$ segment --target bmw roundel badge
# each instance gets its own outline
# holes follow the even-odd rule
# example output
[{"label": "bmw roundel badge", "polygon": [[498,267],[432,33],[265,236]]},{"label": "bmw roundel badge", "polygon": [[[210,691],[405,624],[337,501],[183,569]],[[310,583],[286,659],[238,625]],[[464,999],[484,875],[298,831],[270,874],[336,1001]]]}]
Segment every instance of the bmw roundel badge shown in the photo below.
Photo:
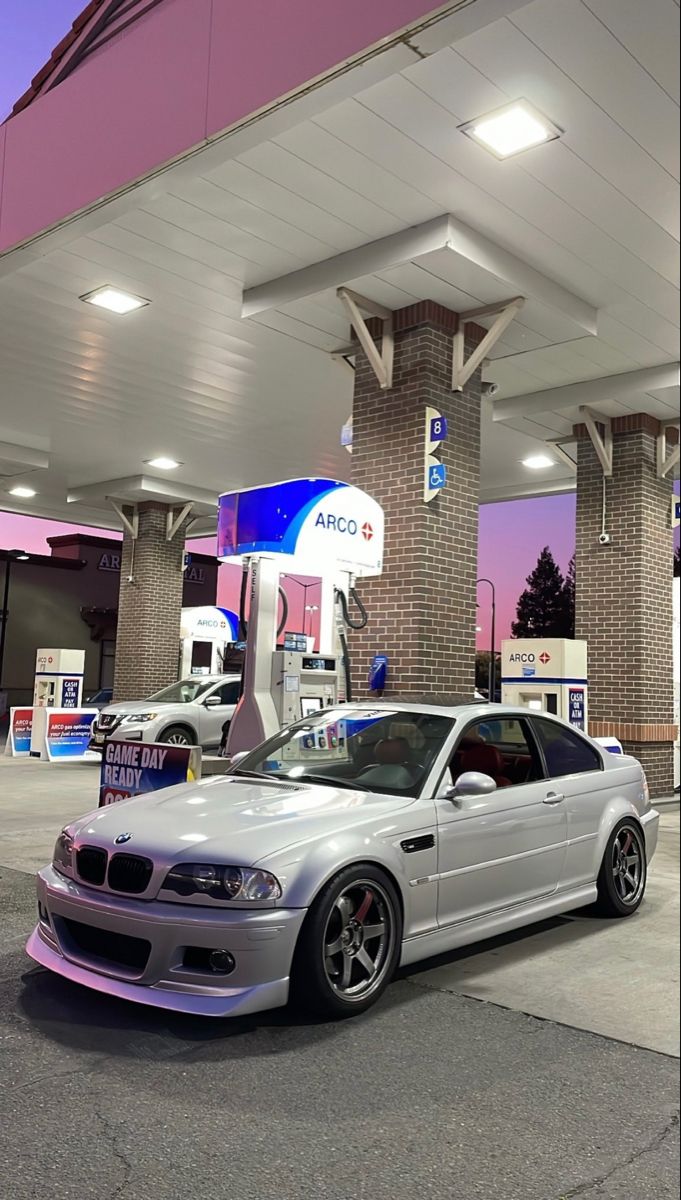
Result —
[{"label": "bmw roundel badge", "polygon": [[125,832],[127,833],[122,833],[116,836],[114,840],[114,845],[119,845],[127,843],[131,838],[133,834]]}]

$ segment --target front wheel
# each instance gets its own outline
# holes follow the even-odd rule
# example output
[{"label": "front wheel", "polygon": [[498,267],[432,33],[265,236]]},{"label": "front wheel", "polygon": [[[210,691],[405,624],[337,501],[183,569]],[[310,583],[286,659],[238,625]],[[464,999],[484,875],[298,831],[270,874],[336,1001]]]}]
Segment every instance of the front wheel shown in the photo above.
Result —
[{"label": "front wheel", "polygon": [[179,746],[191,746],[196,744],[189,731],[183,727],[179,726],[172,726],[163,731],[159,738],[161,743]]},{"label": "front wheel", "polygon": [[621,917],[632,915],[638,908],[644,896],[647,877],[647,862],[644,836],[639,823],[626,817],[617,824],[609,837],[599,875],[597,908],[604,916]]},{"label": "front wheel", "polygon": [[349,867],[339,872],[323,889],[310,909],[301,933],[295,957],[292,981],[294,998],[307,1009],[331,1017],[344,1017],[363,1012],[376,1002],[392,978],[399,959],[402,937],[402,920],[399,899],[393,884],[380,868],[367,864]]}]

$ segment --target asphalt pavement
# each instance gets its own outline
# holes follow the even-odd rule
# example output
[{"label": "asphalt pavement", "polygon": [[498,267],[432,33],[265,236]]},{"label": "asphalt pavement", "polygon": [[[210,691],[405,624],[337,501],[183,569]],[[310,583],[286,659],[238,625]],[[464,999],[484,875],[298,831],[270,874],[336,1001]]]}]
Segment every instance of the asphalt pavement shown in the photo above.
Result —
[{"label": "asphalt pavement", "polygon": [[661,1200],[678,1195],[679,1062],[673,1057],[459,994],[427,972],[398,980],[370,1014],[338,1024],[306,1024],[287,1011],[225,1023],[174,1016],[92,994],[33,966],[22,951],[34,914],[34,884],[28,873],[0,867],[0,910],[4,914],[0,969],[0,1186],[3,1200],[149,1200],[180,1200],[198,1195],[243,1200],[470,1200]]}]

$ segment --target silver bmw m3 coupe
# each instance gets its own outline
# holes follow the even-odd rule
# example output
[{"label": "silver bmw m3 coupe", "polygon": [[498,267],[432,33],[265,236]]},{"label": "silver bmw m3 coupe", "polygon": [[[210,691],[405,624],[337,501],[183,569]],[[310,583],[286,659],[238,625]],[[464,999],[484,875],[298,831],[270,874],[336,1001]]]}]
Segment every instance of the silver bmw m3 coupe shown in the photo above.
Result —
[{"label": "silver bmw m3 coupe", "polygon": [[26,949],[42,966],[100,992],[174,1010],[216,1016],[250,1013],[286,1004],[289,997],[333,1017],[362,1012],[378,999],[398,967],[594,902],[611,917],[631,916],[643,900],[648,864],[655,850],[659,825],[641,766],[634,758],[610,753],[577,730],[547,714],[478,703],[452,708],[394,703],[342,705],[302,720],[233,763],[230,773],[98,809],[66,827],[57,839],[52,863],[38,875],[38,921]]}]

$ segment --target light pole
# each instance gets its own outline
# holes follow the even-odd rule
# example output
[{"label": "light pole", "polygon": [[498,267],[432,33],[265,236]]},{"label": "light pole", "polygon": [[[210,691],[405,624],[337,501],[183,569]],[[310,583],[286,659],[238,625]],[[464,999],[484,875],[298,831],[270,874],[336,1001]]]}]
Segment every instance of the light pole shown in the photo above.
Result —
[{"label": "light pole", "polygon": [[6,552],[2,610],[1,609],[2,623],[0,630],[0,689],[2,684],[2,677],[6,639],[6,632],[9,609],[9,594],[11,567],[13,561],[26,561],[30,556],[23,550],[11,550]]},{"label": "light pole", "polygon": [[487,584],[491,590],[491,652],[489,668],[489,702],[494,702],[496,687],[496,663],[495,659],[496,645],[496,632],[495,628],[496,618],[496,596],[494,583],[489,578],[481,577],[476,581],[476,585],[483,583]]},{"label": "light pole", "polygon": [[[310,613],[309,624],[309,636],[312,636],[312,614],[317,611],[319,611],[319,605],[305,605],[305,614]],[[305,633],[305,621],[304,619],[303,633]]]}]

